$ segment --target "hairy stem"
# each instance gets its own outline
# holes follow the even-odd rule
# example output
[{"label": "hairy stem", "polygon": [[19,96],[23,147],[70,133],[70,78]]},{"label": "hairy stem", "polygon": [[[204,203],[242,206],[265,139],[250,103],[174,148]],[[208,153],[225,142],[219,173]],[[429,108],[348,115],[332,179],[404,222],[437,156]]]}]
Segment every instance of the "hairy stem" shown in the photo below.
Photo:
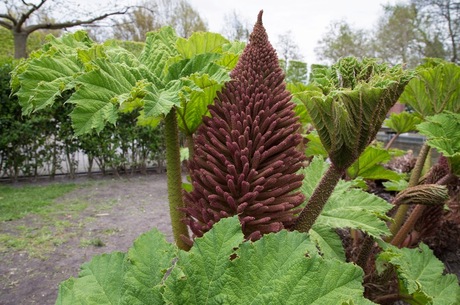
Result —
[{"label": "hairy stem", "polygon": [[332,163],[331,165],[315,189],[306,206],[302,211],[294,225],[293,229],[302,232],[308,232],[311,228],[320,214],[333,191],[335,187],[341,178],[345,171],[346,170],[338,170]]},{"label": "hairy stem", "polygon": [[[400,246],[407,236],[412,230],[418,220],[422,215],[427,206],[425,205],[417,205],[411,213],[406,221],[391,241],[391,244],[395,246]],[[437,184],[441,185],[445,185],[450,179],[453,175],[449,173],[439,180],[438,179]]]},{"label": "hairy stem", "polygon": [[386,145],[385,148],[386,150],[390,149],[390,148],[397,138],[399,137],[400,133],[398,133],[394,134],[394,135]]},{"label": "hairy stem", "polygon": [[362,244],[358,257],[356,261],[356,264],[362,268],[367,275],[367,269],[367,263],[369,259],[372,249],[373,244],[374,246],[374,239],[370,236],[366,236],[362,242]]},{"label": "hairy stem", "polygon": [[166,163],[169,206],[174,239],[179,249],[188,250],[191,248],[182,240],[181,235],[189,239],[189,234],[187,226],[181,220],[186,216],[178,209],[184,207],[182,196],[182,182],[180,156],[180,150],[176,110],[173,108],[165,118],[165,130],[166,152]]},{"label": "hairy stem", "polygon": [[426,208],[426,205],[422,205],[418,204],[413,210],[408,218],[391,241],[391,244],[395,246],[400,247],[400,246],[414,226]]},{"label": "hairy stem", "polygon": [[[421,149],[414,168],[412,171],[408,186],[408,187],[412,187],[418,185],[418,182],[421,176],[422,170],[429,151],[430,151],[430,146],[425,142]],[[404,220],[407,212],[410,206],[408,205],[400,205],[398,208],[394,218],[394,222],[390,226],[390,232],[394,237],[401,227]]]}]

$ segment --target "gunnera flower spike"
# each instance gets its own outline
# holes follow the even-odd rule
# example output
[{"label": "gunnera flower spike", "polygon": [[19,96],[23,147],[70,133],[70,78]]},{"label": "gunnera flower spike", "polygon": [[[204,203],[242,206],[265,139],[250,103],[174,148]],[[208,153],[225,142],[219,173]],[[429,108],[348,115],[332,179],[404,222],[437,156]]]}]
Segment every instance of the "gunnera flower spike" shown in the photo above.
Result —
[{"label": "gunnera flower spike", "polygon": [[215,104],[209,107],[210,117],[204,117],[202,126],[197,130],[194,141],[195,155],[189,163],[193,189],[190,193],[185,193],[185,221],[195,236],[200,237],[222,218],[238,215],[246,238],[252,240],[258,240],[263,234],[280,231],[293,225],[298,206],[304,201],[304,196],[297,189],[301,186],[303,176],[297,173],[306,158],[297,148],[302,139],[299,130],[301,126],[293,111],[294,106],[289,93],[285,90],[284,74],[279,65],[276,52],[270,43],[262,21],[261,10],[247,45],[237,65],[231,73],[231,79],[215,99]]}]

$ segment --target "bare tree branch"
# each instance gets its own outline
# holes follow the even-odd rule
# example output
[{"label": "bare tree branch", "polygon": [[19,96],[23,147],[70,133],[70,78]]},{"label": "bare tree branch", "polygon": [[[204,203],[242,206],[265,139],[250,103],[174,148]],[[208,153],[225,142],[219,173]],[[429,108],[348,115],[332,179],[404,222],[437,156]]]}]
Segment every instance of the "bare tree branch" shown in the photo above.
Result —
[{"label": "bare tree branch", "polygon": [[30,16],[31,14],[39,9],[44,5],[47,0],[41,0],[39,4],[38,5],[28,4],[24,1],[22,0],[23,3],[27,6],[32,6],[31,9],[24,14],[22,14],[16,25],[15,25],[17,29],[20,29],[24,23]]},{"label": "bare tree branch", "polygon": [[0,26],[5,28],[9,30],[12,30],[13,26],[13,25],[6,22],[2,20],[0,20]]},{"label": "bare tree branch", "polygon": [[11,24],[8,23],[2,20],[0,20],[0,25],[6,28],[11,30],[16,24],[16,19],[14,19],[11,15],[5,14],[0,14],[0,19],[5,19],[11,21]]},{"label": "bare tree branch", "polygon": [[83,20],[72,21],[59,23],[43,23],[25,27],[23,31],[26,32],[31,33],[39,29],[59,29],[72,27],[94,23],[94,22],[102,20],[110,16],[117,15],[121,15],[126,13],[130,8],[131,7],[127,7],[120,11],[105,14],[95,17],[91,19]]}]

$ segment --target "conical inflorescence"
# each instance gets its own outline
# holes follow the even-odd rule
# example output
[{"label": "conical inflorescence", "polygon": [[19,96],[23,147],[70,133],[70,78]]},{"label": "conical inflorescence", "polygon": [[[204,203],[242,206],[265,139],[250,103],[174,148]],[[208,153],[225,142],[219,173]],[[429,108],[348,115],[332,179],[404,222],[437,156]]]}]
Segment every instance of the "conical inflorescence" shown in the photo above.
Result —
[{"label": "conical inflorescence", "polygon": [[184,194],[186,222],[195,236],[200,237],[222,218],[238,215],[246,238],[256,240],[266,233],[275,232],[289,227],[294,223],[298,207],[305,198],[297,189],[301,186],[303,177],[297,173],[306,158],[297,148],[302,140],[298,119],[293,112],[294,104],[285,88],[284,75],[279,65],[276,52],[270,43],[262,22],[261,10],[249,41],[236,67],[231,73],[231,81],[227,83],[215,100],[215,104],[209,107],[211,117],[205,117],[202,125],[197,131],[194,142],[195,154],[189,164],[193,191]]}]

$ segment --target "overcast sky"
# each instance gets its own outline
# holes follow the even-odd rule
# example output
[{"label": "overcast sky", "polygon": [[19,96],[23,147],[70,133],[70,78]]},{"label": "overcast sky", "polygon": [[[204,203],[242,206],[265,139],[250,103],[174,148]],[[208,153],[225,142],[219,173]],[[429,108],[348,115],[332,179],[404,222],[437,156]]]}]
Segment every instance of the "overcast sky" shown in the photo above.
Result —
[{"label": "overcast sky", "polygon": [[304,60],[309,64],[318,62],[314,54],[314,49],[322,35],[328,31],[330,23],[334,20],[345,20],[354,27],[368,29],[373,28],[383,11],[382,5],[399,3],[407,1],[387,0],[229,0],[225,1],[219,0],[187,0],[194,7],[207,22],[210,31],[219,32],[223,29],[225,15],[234,10],[244,19],[249,20],[252,27],[256,20],[258,12],[263,9],[263,22],[271,42],[275,47],[278,40],[278,36],[290,31],[294,40],[299,47]]}]

